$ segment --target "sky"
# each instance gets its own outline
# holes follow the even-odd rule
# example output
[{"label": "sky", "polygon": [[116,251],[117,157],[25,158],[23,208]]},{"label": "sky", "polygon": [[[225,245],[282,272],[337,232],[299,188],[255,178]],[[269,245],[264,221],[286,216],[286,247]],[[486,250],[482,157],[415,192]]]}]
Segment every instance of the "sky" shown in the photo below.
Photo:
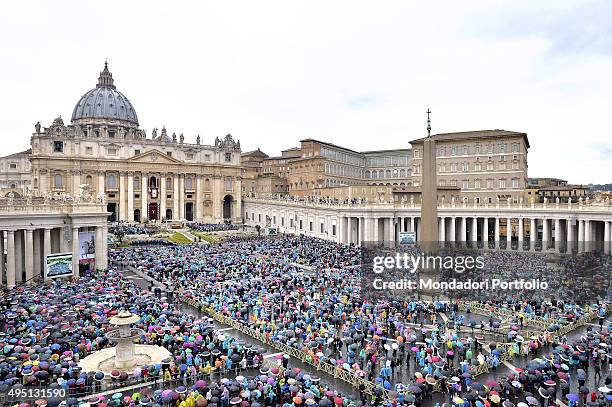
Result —
[{"label": "sky", "polygon": [[528,176],[560,177],[575,183],[612,183],[612,0],[517,0],[381,1],[341,0],[221,1],[174,2],[106,0],[102,2],[60,1],[2,2],[1,10],[0,108],[0,156],[27,149],[36,121],[47,127],[60,114],[67,123],[78,98],[95,85],[106,58],[118,89],[130,99],[147,134],[165,125],[169,132],[184,133],[187,142],[194,142],[199,133],[207,145],[228,133],[240,140],[243,151],[260,148],[271,156],[298,145],[301,139],[314,138],[358,150],[402,148],[425,134],[425,110],[431,108],[433,133],[485,129],[502,129],[527,132],[530,143]]}]

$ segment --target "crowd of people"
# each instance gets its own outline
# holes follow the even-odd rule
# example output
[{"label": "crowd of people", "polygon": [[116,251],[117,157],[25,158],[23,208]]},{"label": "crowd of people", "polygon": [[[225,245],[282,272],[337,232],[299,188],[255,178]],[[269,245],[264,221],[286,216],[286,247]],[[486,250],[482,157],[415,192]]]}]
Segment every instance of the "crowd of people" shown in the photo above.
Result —
[{"label": "crowd of people", "polygon": [[121,236],[130,235],[151,235],[157,232],[159,228],[155,226],[146,226],[141,224],[135,223],[117,222],[108,227],[108,232],[115,235],[123,235]]},{"label": "crowd of people", "polygon": [[[463,385],[460,395],[466,393],[472,375],[478,366],[486,363],[495,368],[500,364],[500,349],[490,349],[489,343],[496,338],[485,328],[499,327],[501,321],[483,315],[479,324],[467,323],[475,317],[459,311],[457,304],[443,301],[399,300],[384,302],[363,298],[359,285],[359,248],[301,236],[276,239],[234,239],[219,244],[202,247],[171,247],[160,249],[119,250],[113,253],[114,258],[131,263],[156,280],[172,285],[185,297],[189,297],[264,334],[270,340],[288,344],[306,353],[308,361],[328,363],[374,382],[381,388],[401,394],[421,394],[414,400],[400,401],[410,403],[422,401],[428,392],[414,388],[426,385],[428,380],[455,394],[457,385],[452,378],[456,376]],[[511,347],[512,357],[529,358],[546,346],[562,341],[551,332],[525,338],[521,334],[523,320],[535,315],[548,317],[559,325],[577,320],[589,307],[558,298],[554,303],[542,300],[537,302],[488,302],[489,306],[509,307],[521,310],[509,328],[515,333],[508,340],[516,340],[516,346]],[[489,266],[499,269],[513,264],[507,254],[500,254]],[[540,259],[527,257],[528,266],[543,267]],[[606,333],[598,338],[606,345],[610,341]],[[567,319],[569,306],[572,310],[573,319]],[[443,321],[440,314],[446,314],[448,321]]]},{"label": "crowd of people", "polygon": [[234,231],[240,229],[237,225],[230,223],[208,223],[194,222],[190,222],[186,225],[192,230],[200,232],[207,232],[230,231]]},{"label": "crowd of people", "polygon": [[[78,405],[75,397],[91,393],[90,405],[247,406],[339,406],[360,405],[411,406],[503,407],[548,406],[558,399],[569,405],[604,406],[612,397],[609,350],[612,345],[606,300],[579,303],[566,296],[526,302],[516,298],[483,299],[480,303],[493,311],[487,316],[470,311],[471,302],[418,298],[372,299],[362,289],[361,248],[302,236],[285,236],[277,238],[232,237],[210,245],[178,245],[114,248],[109,252],[110,264],[126,265],[168,287],[179,300],[192,299],[201,312],[190,311],[134,284],[122,271],[86,274],[74,282],[54,282],[37,286],[19,286],[3,293],[0,303],[0,394],[11,388],[26,386],[52,386],[67,389],[71,404]],[[77,362],[95,351],[112,345],[106,337],[110,319],[123,309],[139,315],[140,342],[165,347],[173,356],[158,365],[144,366],[129,372],[83,372]],[[293,346],[311,364],[325,363],[375,384],[374,395],[367,395],[363,387],[356,391],[357,397],[337,392],[325,378],[314,377],[291,365],[286,355],[264,364],[265,349],[242,342],[216,329],[205,311],[211,309],[264,335],[269,342]],[[589,326],[574,337],[557,334],[554,328],[534,334],[529,318],[542,317],[559,326],[576,321],[591,310],[597,310],[601,326]],[[493,252],[487,260],[491,273],[520,273],[516,265],[547,272],[542,259],[523,254],[521,260],[504,252]],[[159,383],[125,395],[118,391],[106,399],[97,395],[106,386],[120,388],[134,381]],[[596,260],[587,257],[559,262],[564,267],[577,267]],[[505,370],[508,374],[491,374],[481,381],[475,376],[485,366],[494,372]],[[514,318],[500,317],[494,310],[512,310]],[[507,360],[515,365],[502,365]]]}]

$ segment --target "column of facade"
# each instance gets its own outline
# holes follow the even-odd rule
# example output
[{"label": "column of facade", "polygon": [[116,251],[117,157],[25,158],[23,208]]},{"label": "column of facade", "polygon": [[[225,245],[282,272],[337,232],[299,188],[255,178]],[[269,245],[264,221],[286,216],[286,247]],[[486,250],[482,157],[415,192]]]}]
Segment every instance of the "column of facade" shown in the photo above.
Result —
[{"label": "column of facade", "polygon": [[495,231],[494,229],[495,248],[499,248],[500,246],[501,237],[500,232],[500,219],[501,218],[497,217],[495,219]]},{"label": "column of facade", "polygon": [[98,177],[98,194],[104,194],[105,192],[105,173],[104,171],[100,171],[97,173]]},{"label": "column of facade", "polygon": [[604,221],[604,253],[609,255],[612,249],[611,244],[612,246],[612,221]]},{"label": "column of facade", "polygon": [[372,221],[370,218],[364,217],[365,218],[360,218],[361,224],[363,228],[363,243],[372,241]]},{"label": "column of facade", "polygon": [[415,232],[415,217],[410,217],[410,232]]},{"label": "column of facade", "polygon": [[223,218],[222,211],[222,203],[223,199],[222,190],[222,180],[220,175],[213,175],[213,217],[215,221],[219,221]]},{"label": "column of facade", "polygon": [[235,200],[234,200],[236,207],[235,213],[233,213],[233,217],[238,219],[240,222],[242,219],[242,187],[241,183],[242,181],[242,177],[236,177],[235,187],[235,191],[238,191],[235,195]]},{"label": "column of facade", "polygon": [[6,271],[6,275],[7,287],[11,288],[15,286],[16,278],[16,270],[15,237],[15,233],[12,229],[7,231],[7,254]]},{"label": "column of facade", "polygon": [[119,177],[119,220],[123,221],[127,221],[127,204],[126,181],[126,172],[120,172]]},{"label": "column of facade", "polygon": [[72,176],[72,192],[75,196],[80,194],[80,170],[72,170],[69,172]]},{"label": "column of facade", "polygon": [[365,221],[363,217],[358,217],[357,222],[358,220],[358,245],[362,245],[364,241],[368,240],[365,236],[365,226],[364,228]]},{"label": "column of facade", "polygon": [[173,215],[172,213],[173,219],[179,219],[179,178],[178,174],[174,174],[173,179]]},{"label": "column of facade", "polygon": [[79,276],[79,236],[78,238],[79,232],[79,227],[73,226],[72,229],[72,257],[73,277],[76,278]]},{"label": "column of facade", "polygon": [[473,242],[477,242],[477,231],[478,219],[477,217],[473,217],[472,220],[472,224],[471,235],[472,233],[471,240]]},{"label": "column of facade", "polygon": [[33,229],[25,229],[25,251],[24,249],[25,256],[25,280],[28,284],[32,284],[32,279],[34,275],[34,262],[33,239]]},{"label": "column of facade", "polygon": [[148,209],[148,175],[144,173],[141,173],[141,195],[140,193],[141,199],[141,223],[144,218],[148,219],[148,214],[149,216]]},{"label": "column of facade", "polygon": [[126,203],[127,207],[126,209],[127,213],[126,215],[128,221],[133,222],[134,220],[134,183],[133,172],[131,171],[127,173],[127,190]]},{"label": "column of facade", "polygon": [[185,174],[179,174],[179,219],[185,219]]},{"label": "column of facade", "polygon": [[578,242],[584,242],[585,238],[585,224],[584,220],[578,220]]},{"label": "column of facade", "polygon": [[166,218],[167,202],[167,189],[166,182],[167,174],[161,173],[160,176],[160,212],[159,216],[160,220]]},{"label": "column of facade", "polygon": [[[202,218],[202,204],[203,206],[202,199],[202,179],[200,175],[196,175],[196,194],[195,207],[196,205],[195,216],[196,220],[201,220]],[[241,216],[241,211],[236,212]]]}]

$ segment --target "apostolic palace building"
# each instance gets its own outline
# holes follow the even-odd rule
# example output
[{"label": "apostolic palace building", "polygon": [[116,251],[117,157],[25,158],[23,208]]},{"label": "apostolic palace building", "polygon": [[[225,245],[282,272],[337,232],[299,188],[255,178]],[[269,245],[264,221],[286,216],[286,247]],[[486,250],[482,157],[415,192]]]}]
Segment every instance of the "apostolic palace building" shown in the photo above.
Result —
[{"label": "apostolic palace building", "polygon": [[[72,252],[75,275],[79,268],[80,237],[95,240],[95,266],[106,268],[107,221],[146,222],[226,222],[271,228],[283,233],[303,234],[345,243],[397,243],[402,232],[413,232],[420,239],[420,202],[423,172],[423,138],[406,136],[406,144],[395,150],[358,151],[309,137],[271,157],[259,149],[242,153],[239,141],[228,134],[205,145],[198,134],[192,143],[163,127],[148,134],[139,126],[136,108],[117,87],[106,63],[94,88],[84,93],[74,106],[69,124],[58,117],[46,127],[37,122],[29,144],[23,151],[0,158],[0,282],[11,286],[39,275],[49,254]],[[588,196],[586,187],[553,178],[528,178],[529,138],[523,131],[479,130],[434,135],[439,240],[445,242],[470,242],[480,247],[573,251],[603,246],[609,253],[612,236],[612,208],[610,201]]]}]

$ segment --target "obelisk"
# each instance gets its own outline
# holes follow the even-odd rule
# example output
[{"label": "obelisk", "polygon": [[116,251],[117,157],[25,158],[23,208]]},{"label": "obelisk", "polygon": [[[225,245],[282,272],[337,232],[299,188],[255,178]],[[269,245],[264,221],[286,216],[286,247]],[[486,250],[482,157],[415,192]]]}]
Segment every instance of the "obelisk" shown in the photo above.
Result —
[{"label": "obelisk", "polygon": [[436,154],[435,141],[431,135],[431,123],[430,116],[431,112],[428,108],[427,113],[427,130],[428,134],[423,143],[422,168],[421,197],[421,222],[420,245],[422,250],[426,252],[431,252],[437,249],[439,237],[438,232],[437,205],[437,187],[436,164]]}]

